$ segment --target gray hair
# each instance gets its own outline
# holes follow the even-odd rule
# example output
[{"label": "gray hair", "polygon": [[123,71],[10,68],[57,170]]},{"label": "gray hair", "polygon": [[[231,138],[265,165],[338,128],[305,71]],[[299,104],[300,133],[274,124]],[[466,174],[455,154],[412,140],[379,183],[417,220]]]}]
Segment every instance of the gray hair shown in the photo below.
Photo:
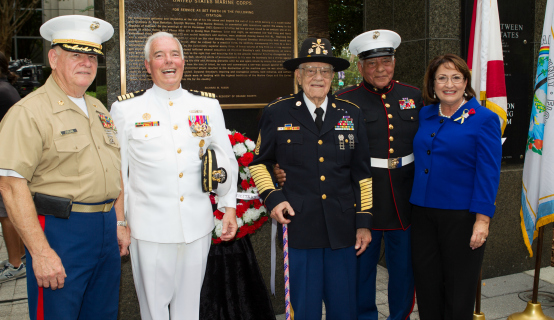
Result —
[{"label": "gray hair", "polygon": [[179,40],[172,35],[172,34],[165,32],[157,32],[150,36],[147,40],[145,44],[144,50],[145,58],[148,62],[149,60],[149,56],[152,42],[157,39],[160,38],[169,38],[173,39],[177,41],[181,56],[182,59],[184,59],[184,55],[182,46]]}]

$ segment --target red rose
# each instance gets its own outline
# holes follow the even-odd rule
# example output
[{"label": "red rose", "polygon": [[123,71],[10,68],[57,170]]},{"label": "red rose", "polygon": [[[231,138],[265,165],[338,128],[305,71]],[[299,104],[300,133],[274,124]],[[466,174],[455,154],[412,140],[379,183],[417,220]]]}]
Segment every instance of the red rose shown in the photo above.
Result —
[{"label": "red rose", "polygon": [[240,228],[239,229],[236,236],[237,240],[239,238],[241,238],[248,234],[247,231],[246,227],[248,226],[245,225]]},{"label": "red rose", "polygon": [[214,194],[210,194],[209,197],[212,205],[215,204],[216,204],[215,199],[215,198]]},{"label": "red rose", "polygon": [[223,241],[219,238],[215,239],[212,238],[212,243],[214,244],[218,244],[222,242]]},{"label": "red rose", "polygon": [[248,208],[244,203],[238,203],[236,209],[236,217],[238,218],[242,218],[243,214],[245,213]]},{"label": "red rose", "polygon": [[223,212],[219,210],[215,210],[213,213],[215,217],[219,220],[221,220],[223,218],[224,212]]},{"label": "red rose", "polygon": [[234,135],[234,137],[235,141],[240,143],[244,143],[245,139],[245,138],[241,133],[237,132]]},{"label": "red rose", "polygon": [[241,183],[241,188],[246,191],[250,186],[249,184],[246,180],[242,180]]},{"label": "red rose", "polygon": [[230,141],[232,146],[234,146],[236,143],[235,139],[233,135],[228,135]]},{"label": "red rose", "polygon": [[475,110],[472,108],[471,108],[468,113],[470,115],[471,115],[475,114]]},{"label": "red rose", "polygon": [[245,153],[242,157],[241,156],[238,160],[239,165],[246,167],[252,162],[253,158],[253,154],[251,152],[247,152],[249,153]]},{"label": "red rose", "polygon": [[259,199],[255,199],[254,201],[253,199],[253,205],[255,209],[260,209],[263,205]]}]

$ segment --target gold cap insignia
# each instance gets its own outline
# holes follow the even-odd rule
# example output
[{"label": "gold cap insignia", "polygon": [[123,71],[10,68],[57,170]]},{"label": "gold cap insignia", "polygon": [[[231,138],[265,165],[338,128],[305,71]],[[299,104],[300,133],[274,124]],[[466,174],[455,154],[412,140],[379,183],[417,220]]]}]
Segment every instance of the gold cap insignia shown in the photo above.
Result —
[{"label": "gold cap insignia", "polygon": [[93,22],[90,26],[91,31],[93,31],[99,28],[100,26],[99,22],[95,21],[96,22]]},{"label": "gold cap insignia", "polygon": [[148,113],[144,113],[142,116],[143,119],[145,120],[149,120],[151,117],[152,116]]},{"label": "gold cap insignia", "polygon": [[321,39],[317,39],[317,43],[312,42],[312,48],[309,49],[308,52],[310,54],[314,52],[314,48],[316,54],[321,54],[322,52],[326,55],[328,52],[324,47],[325,43],[321,43]]},{"label": "gold cap insignia", "polygon": [[376,31],[373,33],[373,39],[377,39],[380,35],[380,32]]}]

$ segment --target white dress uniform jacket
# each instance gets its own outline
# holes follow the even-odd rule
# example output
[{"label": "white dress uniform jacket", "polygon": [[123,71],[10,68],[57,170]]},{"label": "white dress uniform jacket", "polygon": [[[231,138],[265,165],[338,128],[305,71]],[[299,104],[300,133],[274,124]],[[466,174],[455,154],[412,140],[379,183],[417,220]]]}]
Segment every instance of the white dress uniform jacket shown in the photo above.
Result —
[{"label": "white dress uniform jacket", "polygon": [[[125,194],[125,210],[132,237],[139,240],[161,243],[190,243],[210,233],[214,227],[213,212],[208,193],[203,193],[201,186],[201,159],[198,155],[202,144],[203,153],[213,142],[223,148],[227,154],[232,167],[229,177],[232,181],[230,191],[224,196],[219,198],[218,208],[229,207],[236,208],[236,196],[238,176],[238,165],[227,134],[222,111],[217,100],[192,94],[182,88],[169,92],[155,85],[140,96],[122,101],[115,102],[112,106],[111,113],[117,129],[117,135],[121,148],[121,165]],[[194,137],[189,124],[189,116],[207,116],[211,131],[208,137]]]}]

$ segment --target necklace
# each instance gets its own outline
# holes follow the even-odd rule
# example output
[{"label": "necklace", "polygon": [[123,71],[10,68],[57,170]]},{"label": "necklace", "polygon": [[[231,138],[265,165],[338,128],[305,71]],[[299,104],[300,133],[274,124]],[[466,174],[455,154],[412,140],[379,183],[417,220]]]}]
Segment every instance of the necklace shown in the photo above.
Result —
[{"label": "necklace", "polygon": [[[447,118],[451,118],[451,116],[448,116],[444,115],[441,108],[441,104],[439,104],[439,116]],[[454,114],[465,104],[466,100],[464,98],[461,103],[457,109],[452,113],[452,115]]]}]

